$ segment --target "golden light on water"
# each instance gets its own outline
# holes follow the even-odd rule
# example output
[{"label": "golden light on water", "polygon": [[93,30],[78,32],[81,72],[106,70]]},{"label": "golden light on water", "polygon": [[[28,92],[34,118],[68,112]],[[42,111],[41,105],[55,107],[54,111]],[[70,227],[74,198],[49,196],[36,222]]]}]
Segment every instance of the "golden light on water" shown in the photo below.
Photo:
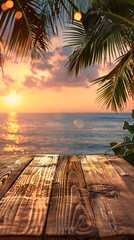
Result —
[{"label": "golden light on water", "polygon": [[14,2],[11,0],[7,0],[5,3],[8,9],[10,9],[14,6]]},{"label": "golden light on water", "polygon": [[5,132],[7,132],[7,133],[2,135],[3,139],[4,139],[8,142],[4,147],[3,151],[8,152],[15,152],[20,151],[18,152],[23,152],[23,151],[20,146],[17,145],[21,142],[21,139],[19,133],[21,133],[21,129],[19,123],[17,119],[17,115],[16,112],[10,112],[8,116],[8,119],[5,125]]},{"label": "golden light on water", "polygon": [[21,102],[21,98],[20,97],[17,93],[13,92],[8,95],[4,97],[6,98],[4,98],[6,104],[11,106],[15,106],[19,104]]},{"label": "golden light on water", "polygon": [[17,11],[15,14],[15,18],[18,20],[22,18],[22,12],[21,11]]},{"label": "golden light on water", "polygon": [[80,21],[82,17],[82,16],[81,12],[75,12],[74,17],[75,20]]}]

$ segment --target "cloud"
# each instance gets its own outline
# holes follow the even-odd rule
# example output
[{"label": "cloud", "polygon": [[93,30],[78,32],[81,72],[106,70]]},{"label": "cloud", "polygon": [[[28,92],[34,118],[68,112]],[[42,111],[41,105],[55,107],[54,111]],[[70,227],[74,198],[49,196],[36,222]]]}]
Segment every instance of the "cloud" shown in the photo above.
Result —
[{"label": "cloud", "polygon": [[0,87],[0,95],[4,95],[8,93],[9,91],[10,93],[10,89],[13,88],[14,84],[15,84],[15,80],[9,75],[4,75],[6,76],[2,77]]},{"label": "cloud", "polygon": [[70,51],[71,50],[67,48],[57,47],[53,51],[46,54],[46,59],[44,62],[38,61],[34,62],[33,66],[31,68],[29,63],[13,63],[8,66],[7,70],[8,74],[4,76],[1,82],[0,87],[0,94],[2,95],[7,94],[12,91],[21,92],[28,90],[36,90],[53,89],[59,91],[66,87],[73,88],[81,87],[82,88],[90,88],[90,81],[105,74],[110,70],[111,67],[108,63],[105,68],[100,67],[96,66],[92,66],[81,71],[81,72],[77,77],[73,75],[74,76],[68,76],[66,65],[67,61]]},{"label": "cloud", "polygon": [[13,85],[11,84],[15,83],[15,81],[10,75],[6,75],[3,77],[3,81],[6,86]]},{"label": "cloud", "polygon": [[26,75],[23,83],[24,87],[31,89],[32,88],[40,89],[51,88],[58,90],[62,89],[62,87],[89,87],[89,83],[91,79],[98,77],[99,71],[100,70],[96,68],[96,66],[88,68],[82,71],[80,75],[76,77],[74,76],[68,76],[66,67],[65,67],[67,60],[68,56],[68,52],[65,48],[61,48],[57,47],[53,52],[48,52],[46,56],[46,59],[44,63],[40,62],[35,62],[34,65],[31,75]]}]

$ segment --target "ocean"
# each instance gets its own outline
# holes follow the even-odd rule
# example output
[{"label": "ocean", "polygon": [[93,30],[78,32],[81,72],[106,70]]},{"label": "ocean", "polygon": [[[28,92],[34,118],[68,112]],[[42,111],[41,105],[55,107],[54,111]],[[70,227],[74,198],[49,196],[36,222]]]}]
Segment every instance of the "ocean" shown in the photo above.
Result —
[{"label": "ocean", "polygon": [[18,113],[13,112],[9,113],[0,113],[0,154],[13,154],[42,153],[65,154],[97,154],[112,153],[109,146],[109,143],[114,141],[118,142],[122,142],[124,136],[129,135],[127,131],[122,130],[123,122],[127,121],[132,123],[133,121],[129,113],[62,113]]}]

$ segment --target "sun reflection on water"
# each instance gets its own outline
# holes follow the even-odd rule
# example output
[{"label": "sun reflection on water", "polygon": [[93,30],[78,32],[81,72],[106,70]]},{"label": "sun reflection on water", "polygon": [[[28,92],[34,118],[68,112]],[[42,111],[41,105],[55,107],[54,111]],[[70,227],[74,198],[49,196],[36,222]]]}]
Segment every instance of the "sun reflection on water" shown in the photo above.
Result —
[{"label": "sun reflection on water", "polygon": [[7,145],[6,143],[3,150],[5,152],[12,152],[14,153],[19,152],[23,152],[23,151],[19,145],[20,142],[21,144],[21,140],[20,136],[21,130],[17,117],[17,113],[15,112],[10,112],[8,116],[7,122],[5,124],[5,135],[4,133],[2,137],[7,141]]}]

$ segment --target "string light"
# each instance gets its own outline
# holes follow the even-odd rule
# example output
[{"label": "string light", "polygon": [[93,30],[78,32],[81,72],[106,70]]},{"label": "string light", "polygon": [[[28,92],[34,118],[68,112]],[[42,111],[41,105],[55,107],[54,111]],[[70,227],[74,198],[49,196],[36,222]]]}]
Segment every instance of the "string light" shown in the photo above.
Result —
[{"label": "string light", "polygon": [[[9,9],[13,8],[14,4],[15,3],[11,0],[7,0],[6,2],[1,5],[1,9],[4,11],[5,11]],[[16,11],[15,16],[16,20],[17,20],[21,19],[23,15],[21,11]]]},{"label": "string light", "polygon": [[4,11],[8,10],[6,3],[4,3],[1,5],[1,9]]},{"label": "string light", "polygon": [[22,12],[21,11],[17,11],[15,14],[15,18],[18,20],[22,18]]},{"label": "string light", "polygon": [[14,2],[11,0],[7,0],[9,1],[5,1],[7,2],[5,3],[8,9],[10,9],[14,6]]},{"label": "string light", "polygon": [[82,16],[81,12],[75,12],[74,17],[75,20],[80,21],[82,17]]}]

